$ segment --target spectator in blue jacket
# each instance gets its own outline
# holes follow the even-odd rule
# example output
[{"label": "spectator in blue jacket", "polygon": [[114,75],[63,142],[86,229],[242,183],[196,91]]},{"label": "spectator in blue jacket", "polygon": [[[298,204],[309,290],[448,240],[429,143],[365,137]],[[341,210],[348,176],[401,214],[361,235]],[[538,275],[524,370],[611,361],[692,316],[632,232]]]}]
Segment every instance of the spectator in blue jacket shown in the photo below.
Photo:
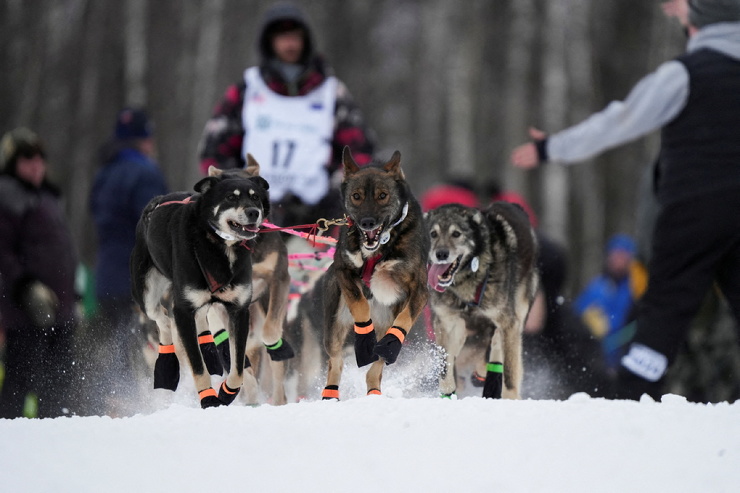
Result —
[{"label": "spectator in blue jacket", "polygon": [[630,276],[631,268],[636,250],[636,244],[629,236],[622,234],[612,236],[607,244],[603,273],[593,278],[576,299],[574,305],[577,312],[596,338],[601,339],[606,363],[610,369],[616,371],[625,341],[620,344],[618,340],[620,331],[634,315],[635,300]]},{"label": "spectator in blue jacket", "polygon": [[103,148],[103,165],[96,176],[90,199],[90,208],[95,223],[98,243],[95,276],[97,300],[104,315],[111,321],[120,321],[130,315],[132,304],[130,286],[129,258],[134,246],[136,225],[145,206],[153,197],[169,192],[165,179],[158,165],[153,159],[155,148],[152,126],[144,110],[127,108],[118,113],[113,138]]},{"label": "spectator in blue jacket", "polygon": [[117,115],[113,136],[103,147],[101,154],[103,165],[96,175],[89,202],[97,233],[97,259],[95,271],[96,296],[101,320],[111,336],[112,350],[118,349],[118,354],[125,357],[131,341],[130,329],[134,312],[130,284],[129,258],[134,246],[136,225],[145,206],[154,197],[169,192],[165,179],[158,165],[154,160],[155,146],[152,124],[145,111],[135,108],[125,108]]}]

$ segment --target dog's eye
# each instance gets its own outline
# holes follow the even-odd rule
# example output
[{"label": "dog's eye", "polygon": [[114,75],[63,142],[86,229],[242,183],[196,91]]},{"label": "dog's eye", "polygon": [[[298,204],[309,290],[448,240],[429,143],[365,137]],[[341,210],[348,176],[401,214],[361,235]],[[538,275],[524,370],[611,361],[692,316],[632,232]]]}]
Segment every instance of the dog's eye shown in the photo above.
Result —
[{"label": "dog's eye", "polygon": [[229,194],[226,198],[227,201],[232,202],[237,202],[239,198],[237,195],[233,194]]},{"label": "dog's eye", "polygon": [[451,236],[454,238],[457,238],[461,236],[461,233],[458,231],[454,231]]},{"label": "dog's eye", "polygon": [[381,192],[378,196],[378,200],[384,200],[388,195],[387,193],[383,192]]},{"label": "dog's eye", "polygon": [[356,192],[357,193],[352,194],[352,198],[357,201],[361,200],[361,194]]},{"label": "dog's eye", "polygon": [[438,237],[438,233],[435,231],[431,231],[430,235],[432,239],[436,239]]}]

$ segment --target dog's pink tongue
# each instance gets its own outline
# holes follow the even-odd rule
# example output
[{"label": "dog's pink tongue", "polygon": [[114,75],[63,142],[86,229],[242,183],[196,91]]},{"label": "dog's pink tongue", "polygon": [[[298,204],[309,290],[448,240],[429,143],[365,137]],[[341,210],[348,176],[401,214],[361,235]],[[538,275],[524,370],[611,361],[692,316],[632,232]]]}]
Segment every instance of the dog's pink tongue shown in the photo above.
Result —
[{"label": "dog's pink tongue", "polygon": [[431,264],[428,268],[428,284],[438,292],[445,292],[445,287],[439,286],[439,276],[443,274],[449,266],[449,264]]}]

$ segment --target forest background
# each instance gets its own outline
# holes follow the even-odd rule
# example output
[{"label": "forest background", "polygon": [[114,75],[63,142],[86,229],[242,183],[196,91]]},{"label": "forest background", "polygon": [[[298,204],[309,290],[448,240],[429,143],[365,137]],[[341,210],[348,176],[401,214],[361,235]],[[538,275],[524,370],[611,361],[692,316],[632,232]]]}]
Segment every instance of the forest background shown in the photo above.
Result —
[{"label": "forest background", "polygon": [[[377,158],[386,160],[395,149],[401,150],[404,170],[417,196],[430,187],[450,179],[465,179],[477,186],[482,202],[487,203],[486,186],[494,181],[525,196],[537,212],[541,228],[568,249],[570,264],[569,287],[573,293],[602,268],[603,246],[611,233],[634,233],[638,183],[657,155],[659,137],[657,133],[574,167],[549,166],[527,173],[513,168],[508,161],[510,150],[527,140],[528,125],[552,132],[579,121],[614,99],[623,99],[639,78],[684,50],[686,39],[677,21],[665,17],[657,0],[314,0],[299,2],[312,21],[319,48],[358,101],[378,140]],[[116,112],[125,105],[144,105],[155,121],[159,160],[172,190],[188,190],[200,178],[196,148],[205,122],[227,86],[239,80],[245,67],[256,64],[255,38],[262,13],[272,2],[243,0],[0,0],[0,132],[25,124],[39,133],[47,145],[52,178],[64,191],[67,211],[82,261],[91,266],[95,258],[94,233],[88,207],[88,192],[99,163],[98,150],[111,133]]]}]

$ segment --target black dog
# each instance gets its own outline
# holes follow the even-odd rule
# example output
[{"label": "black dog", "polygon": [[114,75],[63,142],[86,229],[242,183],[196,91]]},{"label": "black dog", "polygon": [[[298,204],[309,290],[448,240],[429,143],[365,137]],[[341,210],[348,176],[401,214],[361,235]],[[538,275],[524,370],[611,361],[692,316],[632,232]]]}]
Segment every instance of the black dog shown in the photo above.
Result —
[{"label": "black dog", "polygon": [[[239,391],[244,380],[245,355],[249,326],[249,306],[252,299],[252,268],[251,249],[260,226],[269,212],[268,183],[259,176],[248,178],[224,175],[204,178],[195,185],[196,194],[181,192],[155,198],[147,205],[138,224],[136,244],[131,256],[132,296],[145,314],[157,324],[159,333],[159,355],[155,365],[154,387],[176,390],[179,379],[179,363],[175,354],[172,328],[173,318],[180,341],[189,361],[203,408],[232,403]],[[231,360],[228,376],[217,394],[213,388],[206,367],[207,361],[210,373],[220,374],[220,367],[212,337],[200,346],[198,334],[208,333],[207,315],[210,306],[217,303],[223,305],[227,314]]]},{"label": "black dog", "polygon": [[[294,352],[288,341],[283,336],[291,280],[288,268],[288,256],[286,246],[279,232],[273,231],[263,231],[255,238],[251,249],[253,294],[250,309],[250,334],[247,346],[247,360],[252,360],[254,376],[260,378],[264,365],[260,364],[261,356],[265,350],[270,357],[269,366],[271,377],[272,389],[271,400],[275,406],[287,403],[285,388],[286,361],[294,356]],[[209,314],[209,324],[225,366],[229,366],[230,358],[227,333],[223,328],[227,326],[228,316],[220,305],[215,305],[214,313]],[[250,178],[259,175],[260,167],[254,158],[248,154],[246,168],[221,170],[211,166],[209,170],[209,176],[228,178]],[[253,391],[249,386],[252,380],[247,380],[245,390],[249,396],[257,391],[256,385]]]}]

